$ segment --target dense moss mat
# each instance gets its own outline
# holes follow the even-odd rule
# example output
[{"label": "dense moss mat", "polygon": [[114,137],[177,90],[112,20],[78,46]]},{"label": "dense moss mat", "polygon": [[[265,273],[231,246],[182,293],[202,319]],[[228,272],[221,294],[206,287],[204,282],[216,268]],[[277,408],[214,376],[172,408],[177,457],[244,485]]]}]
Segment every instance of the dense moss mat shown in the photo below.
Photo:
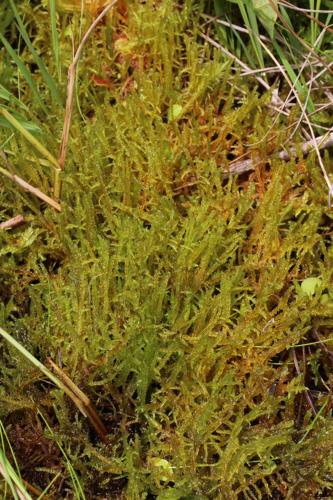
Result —
[{"label": "dense moss mat", "polygon": [[[79,68],[78,95],[82,113],[75,111],[62,194],[62,211],[59,215],[7,180],[1,184],[0,203],[2,221],[21,212],[27,224],[0,234],[0,324],[44,364],[52,357],[90,398],[109,433],[109,442],[103,445],[73,403],[10,346],[1,341],[0,412],[24,479],[43,490],[60,470],[66,480],[57,479],[52,487],[56,498],[73,498],[74,486],[59,444],[63,447],[87,498],[229,499],[286,498],[320,498],[333,492],[333,423],[331,415],[332,365],[331,338],[333,303],[329,295],[332,281],[332,212],[327,207],[327,194],[315,157],[283,163],[274,156],[289,132],[283,118],[275,119],[269,109],[270,96],[230,71],[230,64],[203,44],[199,36],[198,7],[187,2],[179,9],[170,1],[129,6],[127,14],[117,12],[89,41]],[[20,175],[46,191],[51,188],[50,174],[22,137],[15,133],[4,147]],[[56,154],[64,111],[55,105],[40,82],[39,91],[50,111],[46,117],[23,84],[21,97],[30,108],[30,118],[41,128],[40,139]],[[37,48],[50,44],[47,12],[38,6],[33,13],[26,1],[22,6]],[[260,158],[255,170],[237,178],[225,177],[230,161],[250,151],[253,158]],[[301,293],[300,284],[307,277],[321,277],[321,285],[312,297]],[[71,47],[63,31],[61,41],[64,68],[70,59]],[[15,86],[15,71],[6,68],[9,83]],[[181,106],[182,117],[171,117],[175,104]],[[0,129],[1,143],[13,132]]]}]

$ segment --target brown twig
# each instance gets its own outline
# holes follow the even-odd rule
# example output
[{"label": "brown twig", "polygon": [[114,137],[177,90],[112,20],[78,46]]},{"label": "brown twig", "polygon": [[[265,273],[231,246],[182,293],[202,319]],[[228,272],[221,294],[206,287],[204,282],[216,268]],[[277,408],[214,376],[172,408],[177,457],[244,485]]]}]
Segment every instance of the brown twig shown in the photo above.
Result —
[{"label": "brown twig", "polygon": [[[316,147],[321,150],[327,149],[333,145],[333,133],[332,133],[319,136],[315,138],[316,146],[313,140],[306,141],[298,147],[304,155],[308,154]],[[255,169],[256,163],[251,159],[242,160],[236,161],[231,162],[229,170],[225,171],[224,176],[225,178],[231,175],[238,175]],[[292,147],[289,152],[282,150],[278,153],[278,156],[281,160],[288,161],[292,158],[297,156],[297,152],[298,148]],[[259,164],[259,158],[258,161]]]},{"label": "brown twig", "polygon": [[282,5],[292,10],[298,11],[302,13],[321,13],[321,14],[325,13],[329,14],[333,11],[331,9],[327,10],[323,9],[308,9],[299,7],[284,0],[280,0],[281,5]]},{"label": "brown twig", "polygon": [[42,491],[37,488],[29,483],[24,479],[22,480],[27,490],[29,491],[38,497],[43,497],[44,500],[45,500],[51,499],[50,495],[45,496]]},{"label": "brown twig", "polygon": [[0,168],[0,172],[8,178],[12,180],[24,189],[34,195],[54,208],[58,211],[61,212],[61,207],[59,203],[45,194],[37,188],[28,183],[18,176],[1,167]]},{"label": "brown twig", "polygon": [[[67,97],[63,129],[59,154],[59,164],[62,171],[64,170],[69,136],[69,132],[71,123],[73,107],[74,90],[75,84],[76,68],[84,46],[89,37],[95,28],[112,7],[116,4],[118,0],[113,0],[110,4],[106,6],[100,14],[91,25],[83,37],[73,58],[73,60],[68,70]],[[61,193],[55,193],[58,195]],[[60,190],[60,185],[58,189]]]},{"label": "brown twig", "polygon": [[234,161],[230,163],[229,168],[229,169],[223,172],[223,178],[227,178],[230,176],[235,175],[239,175],[244,173],[255,169],[255,164],[252,159],[246,159],[244,160]]},{"label": "brown twig", "polygon": [[48,362],[61,380],[66,388],[66,392],[79,409],[89,420],[91,424],[104,443],[107,442],[107,431],[103,423],[99,417],[93,405],[89,399],[65,373],[48,357]]},{"label": "brown twig", "polygon": [[4,151],[0,148],[0,156],[7,168],[0,167],[0,172],[8,178],[15,182],[19,185],[25,190],[29,192],[48,204],[54,208],[58,211],[61,211],[61,207],[59,203],[55,200],[45,194],[37,188],[34,187],[15,174],[14,169],[11,163],[8,159]]},{"label": "brown twig", "polygon": [[[321,150],[326,149],[333,145],[333,133],[325,134],[321,136],[315,138],[315,141],[311,139],[311,140],[304,142],[300,147],[303,154],[306,155],[316,146]],[[297,156],[297,149],[293,147],[290,149],[290,153],[283,151],[279,152],[279,158],[286,161],[290,160],[292,156]]]},{"label": "brown twig", "polygon": [[24,222],[24,218],[22,215],[18,215],[4,222],[0,223],[0,229],[7,229],[14,228]]}]

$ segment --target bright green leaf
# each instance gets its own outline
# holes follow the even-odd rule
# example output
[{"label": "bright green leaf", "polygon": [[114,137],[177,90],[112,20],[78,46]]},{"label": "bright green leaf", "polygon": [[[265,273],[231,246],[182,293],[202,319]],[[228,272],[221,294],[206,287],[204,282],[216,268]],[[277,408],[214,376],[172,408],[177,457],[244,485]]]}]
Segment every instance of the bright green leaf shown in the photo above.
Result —
[{"label": "bright green leaf", "polygon": [[313,277],[309,277],[304,280],[301,285],[301,289],[303,293],[309,297],[313,296],[315,293],[316,289],[320,286],[321,282],[320,278]]},{"label": "bright green leaf", "polygon": [[168,121],[171,122],[175,120],[181,116],[183,111],[183,107],[182,106],[178,104],[174,104],[169,108],[168,115]]},{"label": "bright green leaf", "polygon": [[261,22],[267,31],[271,38],[273,38],[275,25],[277,18],[278,0],[253,0],[253,4],[254,10],[258,18]]},{"label": "bright green leaf", "polygon": [[[160,479],[162,481],[168,481],[173,474],[172,466],[171,465],[167,460],[156,457],[150,459],[150,462],[153,467],[160,469],[161,474]],[[164,474],[166,473],[167,475]]]}]

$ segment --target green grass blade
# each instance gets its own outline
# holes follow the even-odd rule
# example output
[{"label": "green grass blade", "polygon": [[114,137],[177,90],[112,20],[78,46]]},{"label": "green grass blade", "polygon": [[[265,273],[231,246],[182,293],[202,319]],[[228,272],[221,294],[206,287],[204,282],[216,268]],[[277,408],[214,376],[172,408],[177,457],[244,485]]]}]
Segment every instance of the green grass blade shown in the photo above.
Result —
[{"label": "green grass blade", "polygon": [[310,43],[312,47],[315,45],[316,40],[318,36],[318,27],[319,29],[318,22],[317,24],[319,14],[317,10],[318,9],[320,9],[320,0],[318,0],[318,2],[314,0],[309,0],[309,6],[312,11],[316,11],[311,14],[310,25],[310,31],[311,35],[310,39]]},{"label": "green grass blade", "polygon": [[[40,71],[45,83],[50,90],[52,97],[61,107],[63,104],[57,85],[55,81],[49,73],[42,59],[40,58],[32,44],[21,17],[13,1],[14,0],[9,0],[11,8],[14,14],[18,27],[20,33],[23,39],[31,53],[35,62],[37,65]],[[59,54],[58,56],[58,65],[59,63]]]},{"label": "green grass blade", "polygon": [[[307,88],[303,86],[299,78],[296,74],[288,60],[285,53],[280,47],[278,43],[274,40],[272,40],[272,44],[282,63],[288,75],[300,97],[305,103],[307,96]],[[310,113],[314,112],[315,108],[311,96],[308,96],[307,103],[307,111]]]},{"label": "green grass blade", "polygon": [[306,432],[298,443],[299,444],[301,444],[306,438],[310,432],[314,427],[317,421],[323,412],[329,401],[329,399],[327,399],[323,404],[314,418],[307,428]]},{"label": "green grass blade", "polygon": [[259,64],[262,67],[264,67],[264,59],[263,55],[262,48],[259,42],[259,31],[256,14],[252,6],[252,2],[248,3],[247,8],[249,24],[251,39]]},{"label": "green grass blade", "polygon": [[[12,115],[23,128],[32,134],[37,135],[41,135],[42,131],[40,127],[36,124],[34,122],[28,121],[20,114],[15,112],[11,112]],[[6,128],[11,128],[12,130],[12,127],[6,119],[2,117],[0,117],[0,126]]]},{"label": "green grass blade", "polygon": [[6,485],[8,485],[15,500],[18,500],[16,489],[13,482],[13,478],[12,478],[8,467],[9,463],[4,453],[0,449],[0,472],[4,479],[6,483]]},{"label": "green grass blade", "polygon": [[281,15],[285,23],[292,29],[292,23],[290,17],[288,13],[288,10],[282,5],[279,6],[279,7]]},{"label": "green grass blade", "polygon": [[249,31],[249,34],[252,46],[260,67],[264,67],[264,60],[263,56],[262,49],[259,42],[259,33],[258,26],[255,13],[252,6],[248,1],[243,2],[243,0],[237,2],[244,22],[246,26]]},{"label": "green grass blade", "polygon": [[19,499],[18,492],[19,490],[20,494],[20,498],[26,500],[33,500],[26,490],[21,478],[18,475],[10,463],[2,449],[0,452],[0,471],[11,490],[12,494],[15,499]]},{"label": "green grass blade", "polygon": [[22,482],[18,466],[15,455],[12,448],[5,429],[1,420],[0,421],[0,464],[2,471],[3,476],[6,483],[10,488],[14,498],[18,498],[16,488],[15,488],[11,472],[8,468],[8,460],[5,452],[7,444],[9,449],[15,465],[17,472],[18,479]]},{"label": "green grass blade", "polygon": [[[60,389],[64,391],[72,400],[76,405],[84,416],[87,417],[87,415],[84,406],[84,401],[67,386],[37,359],[9,334],[2,328],[0,326],[0,335],[9,343],[14,347],[29,361],[43,373],[50,380]],[[80,390],[76,387],[77,391]],[[83,397],[85,397],[83,393]]]},{"label": "green grass blade", "polygon": [[48,430],[53,438],[56,442],[65,460],[67,469],[72,481],[74,490],[76,494],[76,499],[80,500],[84,500],[86,499],[80,480],[75,471],[64,449],[59,441],[54,434],[52,429],[45,418],[39,410],[38,413],[39,415],[44,422]]},{"label": "green grass blade", "polygon": [[39,369],[57,386],[61,389],[67,391],[65,387],[59,379],[53,375],[53,373],[49,370],[28,351],[18,342],[9,334],[3,329],[0,326],[0,335],[9,343],[14,347],[29,361],[35,366]]},{"label": "green grass blade", "polygon": [[4,46],[10,56],[13,60],[17,66],[20,72],[23,76],[27,82],[40,107],[42,108],[45,113],[47,113],[47,109],[39,94],[37,86],[31,75],[30,71],[26,67],[19,56],[18,56],[16,52],[11,46],[2,34],[0,32],[0,41]]},{"label": "green grass blade", "polygon": [[52,46],[57,74],[58,80],[60,83],[61,79],[61,66],[60,51],[59,40],[56,21],[56,7],[55,0],[49,0],[50,19],[51,33]]},{"label": "green grass blade", "polygon": [[213,3],[214,3],[214,7],[215,15],[216,17],[220,17],[223,13],[223,3],[219,0],[214,0]]},{"label": "green grass blade", "polygon": [[14,463],[17,471],[18,476],[21,478],[21,477],[18,464],[15,455],[8,437],[4,426],[1,420],[0,421],[0,436],[2,449],[5,450],[5,441],[7,442],[7,446],[8,446]]},{"label": "green grass blade", "polygon": [[43,491],[39,497],[38,496],[37,500],[42,500],[50,489],[51,487],[58,479],[62,474],[62,472],[57,473],[48,485]]},{"label": "green grass blade", "polygon": [[8,102],[9,103],[14,103],[19,107],[25,110],[26,111],[28,111],[28,107],[21,101],[18,99],[2,85],[0,83],[0,99],[2,99]]},{"label": "green grass blade", "polygon": [[30,143],[33,146],[46,158],[50,161],[50,162],[56,169],[60,169],[58,162],[52,154],[27,130],[18,122],[14,116],[9,113],[6,109],[0,107],[0,112],[12,126],[20,132]]},{"label": "green grass blade", "polygon": [[239,33],[232,27],[230,28],[233,34],[235,41],[238,42],[239,45],[243,51],[248,64],[250,65],[251,63],[251,56],[250,52],[248,48],[242,39]]}]

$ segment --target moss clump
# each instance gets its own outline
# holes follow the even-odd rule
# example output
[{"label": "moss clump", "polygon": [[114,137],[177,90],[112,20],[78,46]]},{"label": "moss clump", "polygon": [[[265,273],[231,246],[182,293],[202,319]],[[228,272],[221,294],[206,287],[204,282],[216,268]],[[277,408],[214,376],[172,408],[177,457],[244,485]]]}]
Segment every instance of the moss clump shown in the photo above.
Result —
[{"label": "moss clump", "polygon": [[[43,490],[60,469],[66,481],[56,480],[53,492],[70,499],[75,491],[56,442],[65,450],[88,498],[156,498],[161,499],[257,498],[312,497],[332,490],[332,421],[328,391],[331,387],[329,334],[332,324],[333,302],[320,300],[332,286],[332,219],[320,174],[312,156],[305,161],[284,163],[274,158],[272,143],[261,139],[272,126],[277,146],[285,138],[285,124],[274,121],[266,109],[270,97],[231,73],[229,63],[200,43],[196,7],[187,1],[181,9],[169,0],[157,3],[131,4],[98,29],[87,46],[80,67],[78,95],[82,113],[74,115],[68,159],[63,179],[62,212],[58,215],[6,180],[0,192],[0,205],[3,219],[20,212],[26,216],[26,225],[0,234],[0,323],[38,359],[55,359],[93,402],[109,433],[109,443],[101,444],[75,406],[11,348],[2,343],[0,412],[26,480]],[[37,159],[21,137],[1,128],[0,138],[19,173],[45,189],[50,189],[49,171],[35,170]],[[50,101],[47,88],[38,89],[53,117],[48,121],[26,88],[22,96],[51,151],[56,151],[64,111]],[[35,12],[23,2],[21,6],[34,34],[34,44],[49,46],[47,13],[40,7]],[[259,144],[251,154],[260,160],[254,171],[235,178],[226,176],[230,161],[246,153],[248,143]],[[320,285],[311,297],[300,293],[300,282],[312,276],[321,278]],[[63,65],[71,58],[64,32],[61,39]],[[38,441],[32,431],[37,426],[40,432]],[[313,409],[304,395],[309,392]],[[49,422],[51,433],[39,415]]]}]

